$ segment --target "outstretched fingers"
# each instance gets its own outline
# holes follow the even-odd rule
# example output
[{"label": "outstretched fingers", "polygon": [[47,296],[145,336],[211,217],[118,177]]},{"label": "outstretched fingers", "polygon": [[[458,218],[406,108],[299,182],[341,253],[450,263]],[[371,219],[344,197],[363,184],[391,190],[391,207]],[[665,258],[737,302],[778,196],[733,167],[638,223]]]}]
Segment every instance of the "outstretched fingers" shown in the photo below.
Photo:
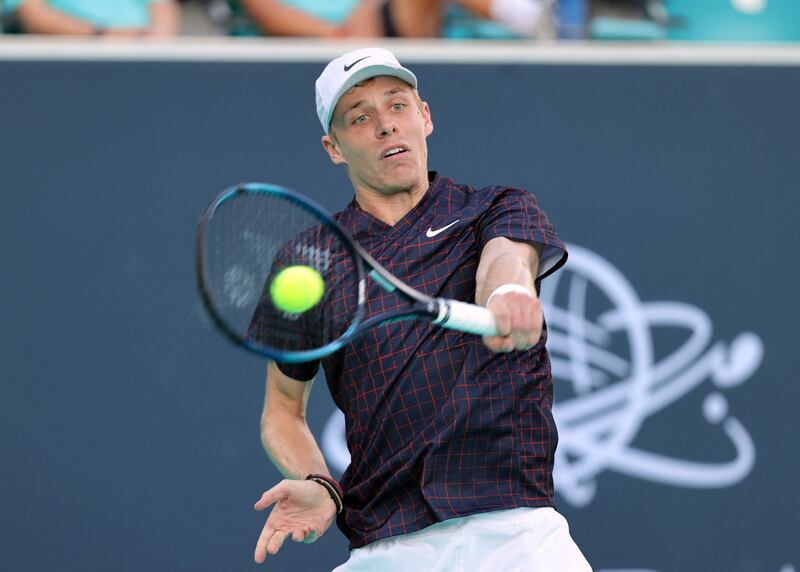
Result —
[{"label": "outstretched fingers", "polygon": [[259,500],[254,505],[254,509],[258,511],[264,510],[276,502],[282,499],[285,495],[282,493],[281,484],[279,484],[264,492]]},{"label": "outstretched fingers", "polygon": [[268,525],[265,525],[259,538],[256,547],[254,555],[254,559],[256,563],[263,563],[268,555],[275,555],[281,548],[288,537],[292,536],[293,540],[299,537],[298,542],[303,540],[304,535],[302,530],[288,531],[275,529]]},{"label": "outstretched fingers", "polygon": [[[274,539],[281,532],[273,527],[268,519],[261,532],[255,549],[254,558],[257,563],[263,563],[268,553],[275,554],[283,543],[284,538],[278,542],[276,547]],[[286,495],[282,494],[281,483],[264,492],[261,497],[254,505],[254,509],[258,511],[264,510],[282,499]]]},{"label": "outstretched fingers", "polygon": [[263,563],[266,557],[268,548],[269,542],[275,531],[268,523],[263,528],[256,545],[254,557],[256,563]]},{"label": "outstretched fingers", "polygon": [[272,555],[276,554],[280,549],[284,543],[286,539],[291,533],[290,531],[276,530],[270,539],[267,545],[267,552]]}]

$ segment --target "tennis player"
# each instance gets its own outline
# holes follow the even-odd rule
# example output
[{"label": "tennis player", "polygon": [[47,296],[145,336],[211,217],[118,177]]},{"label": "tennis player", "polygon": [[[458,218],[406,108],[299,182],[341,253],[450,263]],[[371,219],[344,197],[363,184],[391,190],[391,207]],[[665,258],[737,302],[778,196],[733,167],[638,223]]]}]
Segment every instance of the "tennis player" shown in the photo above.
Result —
[{"label": "tennis player", "polygon": [[[418,95],[416,76],[382,48],[355,50],[331,61],[316,81],[317,112],[324,131],[321,143],[333,162],[345,166],[355,192],[354,200],[335,217],[375,259],[400,279],[431,296],[451,298],[485,305],[495,315],[500,335],[483,338],[437,327],[424,320],[395,322],[369,332],[321,361],[334,402],[344,411],[351,462],[338,483],[331,475],[305,420],[307,400],[320,363],[269,364],[260,433],[266,452],[286,478],[264,494],[254,507],[259,511],[274,505],[254,550],[257,563],[278,552],[286,539],[313,543],[335,520],[350,542],[350,558],[334,571],[489,571],[584,572],[592,569],[570,536],[566,520],[554,510],[552,472],[557,433],[551,411],[552,387],[545,326],[537,294],[541,280],[566,262],[565,248],[532,194],[499,185],[475,189],[428,170],[426,138],[434,131],[430,108]],[[405,303],[373,284],[368,298],[368,312],[385,311]]]}]

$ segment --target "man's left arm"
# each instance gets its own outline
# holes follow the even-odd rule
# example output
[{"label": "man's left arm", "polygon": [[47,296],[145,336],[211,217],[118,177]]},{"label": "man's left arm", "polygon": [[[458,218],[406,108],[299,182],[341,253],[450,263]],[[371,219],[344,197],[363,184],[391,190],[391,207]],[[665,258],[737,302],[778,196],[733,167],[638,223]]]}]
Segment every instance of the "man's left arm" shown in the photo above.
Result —
[{"label": "man's left arm", "polygon": [[497,322],[499,336],[484,336],[483,341],[493,352],[508,352],[521,349],[527,349],[537,344],[542,334],[543,318],[541,304],[536,293],[535,282],[539,267],[540,250],[530,243],[514,241],[503,237],[495,237],[487,242],[482,251],[476,277],[476,304],[487,306],[493,314]]}]

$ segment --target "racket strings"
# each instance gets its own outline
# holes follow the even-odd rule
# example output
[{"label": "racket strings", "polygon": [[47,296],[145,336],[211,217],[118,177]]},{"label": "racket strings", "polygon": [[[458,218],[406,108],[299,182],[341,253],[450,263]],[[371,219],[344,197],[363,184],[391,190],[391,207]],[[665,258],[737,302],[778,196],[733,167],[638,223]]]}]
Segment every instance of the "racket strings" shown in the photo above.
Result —
[{"label": "racket strings", "polygon": [[[314,213],[285,195],[265,192],[242,192],[219,204],[206,229],[206,288],[210,289],[216,316],[239,340],[280,353],[309,351],[323,347],[341,337],[353,321],[357,310],[358,275],[349,250],[336,231],[326,224]],[[324,286],[322,299],[308,310],[297,312],[285,311],[278,307],[272,297],[270,287],[280,271],[288,267],[300,265],[311,267],[321,275]],[[306,288],[302,283],[295,288]]]}]

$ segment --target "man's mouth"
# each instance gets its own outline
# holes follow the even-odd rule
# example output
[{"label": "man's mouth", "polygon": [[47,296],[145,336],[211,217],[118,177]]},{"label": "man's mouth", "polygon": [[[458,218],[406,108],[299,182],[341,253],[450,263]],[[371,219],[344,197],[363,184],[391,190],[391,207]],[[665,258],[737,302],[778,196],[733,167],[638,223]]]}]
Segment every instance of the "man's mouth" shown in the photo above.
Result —
[{"label": "man's mouth", "polygon": [[396,146],[389,149],[384,153],[382,158],[384,159],[399,155],[408,152],[406,148],[402,146]]}]

